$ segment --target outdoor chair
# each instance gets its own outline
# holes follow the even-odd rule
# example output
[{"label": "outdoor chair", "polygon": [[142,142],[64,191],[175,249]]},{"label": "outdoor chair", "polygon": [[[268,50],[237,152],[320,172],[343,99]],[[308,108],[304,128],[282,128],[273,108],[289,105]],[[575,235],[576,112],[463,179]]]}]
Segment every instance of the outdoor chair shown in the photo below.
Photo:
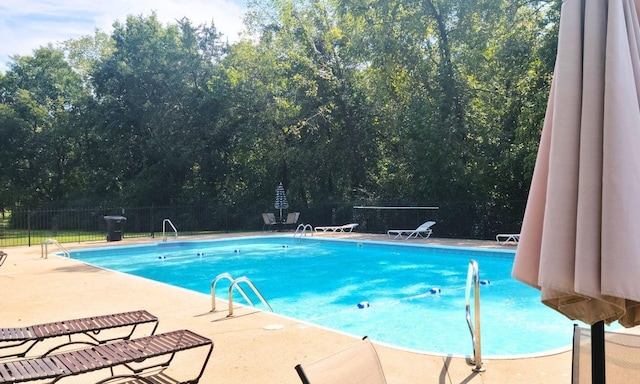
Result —
[{"label": "outdoor chair", "polygon": [[0,251],[0,266],[2,266],[6,260],[8,255],[8,254],[3,251]]},{"label": "outdoor chair", "polygon": [[347,224],[339,226],[318,226],[313,229],[317,232],[351,232],[360,224],[354,223],[349,223],[351,224]]},{"label": "outdoor chair", "polygon": [[496,241],[504,245],[509,244],[507,243],[512,242],[516,244],[519,242],[520,238],[520,234],[499,234],[497,235],[496,236]]},{"label": "outdoor chair", "polygon": [[151,334],[155,333],[158,323],[157,317],[144,310],[60,321],[33,325],[17,328],[0,328],[0,358],[15,357],[23,357],[38,344],[50,339],[64,336],[68,337],[68,342],[57,345],[43,354],[48,354],[70,344],[86,344],[95,345],[122,339],[130,339],[137,327],[142,324],[154,325]]},{"label": "outdoor chair", "polygon": [[391,229],[386,232],[390,236],[395,235],[394,239],[402,239],[407,240],[412,238],[416,238],[420,237],[425,239],[430,237],[432,233],[431,227],[437,223],[434,221],[428,221],[413,230],[404,229]]},{"label": "outdoor chair", "polygon": [[262,231],[263,230],[264,232],[266,227],[268,231],[269,230],[270,230],[272,226],[276,224],[277,223],[275,217],[276,216],[272,213],[262,213],[262,217],[264,222]]},{"label": "outdoor chair", "polygon": [[[640,335],[628,333],[605,331],[605,372],[607,384],[619,384],[640,383]],[[574,325],[574,333],[572,359],[572,384],[591,384],[592,380],[591,335],[591,329]]]},{"label": "outdoor chair", "polygon": [[[109,372],[104,379],[93,383],[100,384],[115,380],[130,379],[146,383],[158,383],[147,375],[152,371],[154,376],[162,376],[162,382],[197,384],[203,373],[213,348],[213,342],[209,339],[187,330],[180,330],[171,332],[149,336],[137,339],[124,340],[36,358],[0,362],[0,383],[16,383],[54,379],[49,383],[56,383],[65,378],[97,371],[109,369]],[[196,377],[185,381],[178,381],[172,378],[170,382],[164,372],[171,363],[175,355],[179,352],[202,347],[208,347],[208,352],[200,370]],[[124,372],[124,374],[115,374],[115,367]]]},{"label": "outdoor chair", "polygon": [[295,368],[303,384],[342,384],[346,383],[359,384],[386,384],[386,380],[377,354],[374,347],[366,336],[360,341],[354,345],[344,350],[313,363],[303,365],[299,364]]},{"label": "outdoor chair", "polygon": [[294,212],[292,213],[288,213],[286,220],[284,223],[285,226],[289,226],[290,229],[293,229],[293,227],[296,223],[297,224],[299,218],[300,212]]}]

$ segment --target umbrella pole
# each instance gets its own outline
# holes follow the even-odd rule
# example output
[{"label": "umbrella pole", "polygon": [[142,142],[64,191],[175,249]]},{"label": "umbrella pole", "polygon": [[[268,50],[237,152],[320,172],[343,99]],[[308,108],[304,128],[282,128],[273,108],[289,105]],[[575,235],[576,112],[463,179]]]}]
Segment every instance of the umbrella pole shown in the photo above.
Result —
[{"label": "umbrella pole", "polygon": [[605,350],[604,321],[599,321],[591,326],[591,351],[592,357],[591,361],[592,367],[592,384],[606,384],[605,371]]}]

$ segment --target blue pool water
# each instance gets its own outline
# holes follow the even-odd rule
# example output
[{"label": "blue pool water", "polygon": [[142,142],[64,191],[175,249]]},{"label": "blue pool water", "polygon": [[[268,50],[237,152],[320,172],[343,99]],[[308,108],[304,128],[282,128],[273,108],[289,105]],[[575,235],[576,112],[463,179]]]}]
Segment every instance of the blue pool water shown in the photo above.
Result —
[{"label": "blue pool water", "polygon": [[[541,304],[539,292],[510,277],[514,252],[498,250],[493,251],[431,246],[406,246],[393,243],[359,242],[306,238],[293,240],[289,237],[254,237],[229,240],[201,241],[178,241],[140,246],[112,247],[71,252],[71,257],[94,265],[135,275],[208,294],[213,280],[219,273],[229,273],[234,277],[247,276],[261,292],[276,313],[359,336],[368,335],[372,340],[400,347],[438,354],[472,355],[471,340],[465,316],[465,293],[469,260],[474,259],[479,265],[481,279],[489,284],[481,285],[482,351],[484,356],[508,356],[536,354],[568,346],[571,342],[573,322]],[[228,282],[220,281],[215,296],[226,299]],[[234,296],[234,301],[243,302],[243,298]]]}]

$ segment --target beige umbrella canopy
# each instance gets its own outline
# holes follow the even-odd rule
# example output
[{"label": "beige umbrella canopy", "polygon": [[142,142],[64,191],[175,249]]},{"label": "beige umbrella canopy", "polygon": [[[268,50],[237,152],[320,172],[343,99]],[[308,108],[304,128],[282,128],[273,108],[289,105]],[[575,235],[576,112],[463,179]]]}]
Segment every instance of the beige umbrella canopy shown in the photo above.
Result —
[{"label": "beige umbrella canopy", "polygon": [[625,328],[640,324],[640,236],[636,235],[640,228],[640,30],[635,0],[565,0],[562,7],[556,65],[539,149],[512,274],[516,279],[540,289],[542,302],[567,316],[592,325],[619,321]]}]

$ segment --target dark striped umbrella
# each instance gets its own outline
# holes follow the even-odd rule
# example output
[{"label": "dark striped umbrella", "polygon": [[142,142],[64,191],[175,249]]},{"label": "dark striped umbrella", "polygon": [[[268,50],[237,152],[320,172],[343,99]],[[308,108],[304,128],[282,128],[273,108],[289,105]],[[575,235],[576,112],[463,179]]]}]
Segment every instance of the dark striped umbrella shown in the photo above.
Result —
[{"label": "dark striped umbrella", "polygon": [[289,206],[285,192],[282,182],[280,182],[277,188],[274,207],[280,210],[280,221],[282,221],[282,210],[285,209],[289,208]]}]

